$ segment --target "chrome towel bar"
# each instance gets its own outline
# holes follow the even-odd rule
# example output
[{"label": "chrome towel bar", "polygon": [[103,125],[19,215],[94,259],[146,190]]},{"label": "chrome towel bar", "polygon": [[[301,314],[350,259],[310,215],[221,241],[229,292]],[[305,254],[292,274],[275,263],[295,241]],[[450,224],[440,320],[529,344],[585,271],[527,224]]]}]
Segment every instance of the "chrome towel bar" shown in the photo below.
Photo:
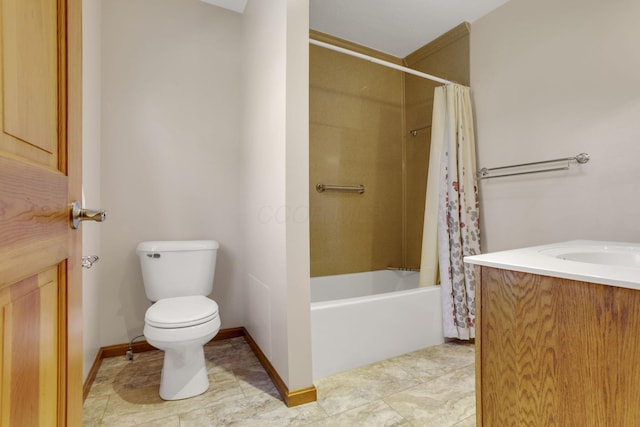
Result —
[{"label": "chrome towel bar", "polygon": [[344,186],[334,185],[322,184],[318,183],[320,184],[316,184],[316,188],[317,192],[321,193],[325,191],[334,191],[355,192],[362,194],[366,191],[364,185],[352,186]]},{"label": "chrome towel bar", "polygon": [[[587,163],[590,159],[589,153],[581,153],[573,157],[563,158],[519,164],[492,168],[481,168],[477,173],[478,179],[485,179],[502,177],[537,173],[564,170],[568,170],[572,161],[581,164]],[[511,172],[505,171],[507,173],[499,172],[508,169],[526,168],[556,163],[560,163],[561,162],[567,162],[563,165],[557,165],[554,167],[549,167],[540,169],[538,168],[528,170]],[[495,172],[499,173],[495,175],[490,175]]]}]

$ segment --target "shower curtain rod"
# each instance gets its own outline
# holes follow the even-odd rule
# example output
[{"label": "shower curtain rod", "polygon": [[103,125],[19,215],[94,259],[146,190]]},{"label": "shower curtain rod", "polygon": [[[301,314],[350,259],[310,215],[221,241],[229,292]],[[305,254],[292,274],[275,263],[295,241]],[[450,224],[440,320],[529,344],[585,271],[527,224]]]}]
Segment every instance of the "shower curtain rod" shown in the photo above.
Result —
[{"label": "shower curtain rod", "polygon": [[423,78],[445,84],[451,84],[451,81],[406,67],[382,60],[366,55],[362,54],[324,42],[318,41],[313,39],[309,39],[309,43],[315,45],[339,52],[352,56],[387,67],[401,71]]}]

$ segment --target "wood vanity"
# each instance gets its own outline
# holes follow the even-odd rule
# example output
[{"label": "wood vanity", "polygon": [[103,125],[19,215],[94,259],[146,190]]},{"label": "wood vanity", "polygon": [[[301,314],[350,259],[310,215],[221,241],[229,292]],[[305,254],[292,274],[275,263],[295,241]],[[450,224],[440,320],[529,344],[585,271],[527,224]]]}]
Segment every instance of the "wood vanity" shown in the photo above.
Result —
[{"label": "wood vanity", "polygon": [[[476,374],[477,425],[485,427],[529,426],[552,427],[575,427],[640,426],[640,285],[636,288],[619,277],[613,277],[621,286],[574,279],[586,276],[582,274],[598,275],[585,263],[570,262],[569,268],[577,268],[578,274],[562,271],[562,259],[555,278],[549,269],[520,265],[525,263],[505,263],[486,261],[491,254],[477,256],[465,261],[475,264],[478,281],[476,291]],[[636,273],[640,282],[640,269],[622,272],[633,278]],[[612,280],[601,276],[593,279],[601,282]],[[550,270],[557,267],[553,260]],[[538,269],[544,274],[535,274]]]}]

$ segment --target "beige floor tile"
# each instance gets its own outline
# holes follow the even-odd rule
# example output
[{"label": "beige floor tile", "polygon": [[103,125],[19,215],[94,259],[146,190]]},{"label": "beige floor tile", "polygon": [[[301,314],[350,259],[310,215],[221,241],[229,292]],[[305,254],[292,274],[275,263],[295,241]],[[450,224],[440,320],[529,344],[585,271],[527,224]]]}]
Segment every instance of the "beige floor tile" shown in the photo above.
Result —
[{"label": "beige floor tile", "polygon": [[244,397],[237,381],[233,380],[225,383],[217,383],[215,387],[210,386],[208,391],[200,395],[188,399],[172,401],[163,401],[158,394],[158,387],[148,387],[122,391],[111,396],[103,417],[103,424],[129,426],[140,424],[152,420],[158,420],[173,415],[186,413],[212,405],[238,400]]},{"label": "beige floor tile", "polygon": [[404,370],[395,365],[381,362],[318,380],[316,384],[318,392],[318,402],[329,415],[333,415],[373,402],[393,393],[413,387],[421,382],[413,378]]},{"label": "beige floor tile", "polygon": [[456,424],[452,427],[476,427],[476,419],[475,415],[471,416],[472,417],[467,418],[459,423]]},{"label": "beige floor tile", "polygon": [[246,366],[259,365],[259,361],[255,356],[253,352],[246,342],[241,337],[227,340],[215,341],[205,346],[205,360],[213,362],[216,367],[232,370],[232,369]]},{"label": "beige floor tile", "polygon": [[326,378],[323,382],[316,385],[318,397],[317,400],[318,404],[331,416],[377,401],[378,397],[372,390],[359,385],[358,381],[352,381],[347,377],[342,377],[338,379]]},{"label": "beige floor tile", "polygon": [[316,381],[319,401],[292,408],[286,407],[265,371],[243,338],[235,338],[230,340],[216,341],[205,346],[206,365],[210,381],[210,389],[203,394],[189,399],[168,402],[160,399],[158,392],[164,352],[159,351],[136,353],[133,362],[124,357],[104,359],[84,405],[83,426],[146,426],[169,427],[212,426],[258,426],[262,427],[297,426],[422,426],[437,427],[442,426],[475,427],[474,362],[474,350],[472,345],[446,344],[421,350]]},{"label": "beige floor tile", "polygon": [[279,407],[272,411],[258,414],[251,418],[238,421],[232,425],[242,427],[272,427],[295,426],[304,426],[316,421],[326,419],[329,415],[315,402],[298,406],[291,408],[286,407],[284,403]]},{"label": "beige floor tile", "polygon": [[[451,427],[475,414],[475,395],[469,393],[444,400],[433,399],[418,392],[412,395],[403,395],[401,400],[390,399],[386,399],[386,402],[399,413],[409,420],[412,424],[434,427]],[[418,387],[424,387],[424,384]]]},{"label": "beige floor tile", "polygon": [[236,399],[232,402],[224,402],[217,404],[183,413],[180,417],[180,427],[200,427],[241,425],[242,422],[255,418],[258,414],[270,412],[285,405],[282,401],[268,394],[257,394],[240,399]]},{"label": "beige floor tile", "polygon": [[405,370],[413,377],[421,381],[428,381],[450,372],[467,366],[474,365],[475,361],[474,347],[470,344],[446,343],[441,345],[430,347],[390,359],[384,362],[398,366]]},{"label": "beige floor tile", "polygon": [[407,374],[406,370],[394,365],[386,364],[384,362],[363,367],[354,371],[362,378],[366,385],[377,393],[381,397],[415,386],[419,383],[415,378]]},{"label": "beige floor tile", "polygon": [[466,419],[475,415],[475,395],[473,371],[467,367],[454,371],[430,381],[421,384],[413,388],[391,395],[383,400],[412,423],[416,425],[427,425],[431,427],[450,427]]},{"label": "beige floor tile", "polygon": [[410,423],[397,412],[380,400],[352,409],[332,417],[310,424],[310,426],[315,427],[325,426],[329,427],[356,427],[360,426],[365,427],[410,426]]},{"label": "beige floor tile", "polygon": [[171,416],[160,419],[147,422],[141,424],[137,424],[136,427],[180,427],[180,423],[179,416],[175,415],[176,416]]},{"label": "beige floor tile", "polygon": [[99,425],[101,421],[105,411],[109,397],[107,396],[88,396],[84,403],[83,408],[82,421],[84,426],[86,427]]},{"label": "beige floor tile", "polygon": [[241,388],[246,396],[262,393],[266,393],[274,396],[278,396],[277,390],[264,368],[259,364],[253,365],[244,366],[233,369],[233,373],[237,379]]}]

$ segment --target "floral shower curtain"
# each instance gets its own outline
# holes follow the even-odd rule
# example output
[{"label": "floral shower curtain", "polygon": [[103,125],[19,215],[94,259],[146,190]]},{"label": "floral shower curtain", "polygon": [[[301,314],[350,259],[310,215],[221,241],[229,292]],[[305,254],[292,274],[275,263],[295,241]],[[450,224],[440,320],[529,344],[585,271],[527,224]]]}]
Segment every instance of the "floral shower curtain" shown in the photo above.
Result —
[{"label": "floral shower curtain", "polygon": [[[438,204],[432,203],[432,207],[437,206],[437,248],[443,308],[444,337],[456,338],[467,340],[475,337],[475,273],[473,267],[464,264],[463,256],[480,254],[479,207],[476,180],[476,161],[472,111],[469,87],[453,84],[449,84],[435,89],[432,127],[431,154],[430,164],[439,174],[435,182],[428,182],[427,203],[437,195]],[[428,227],[432,229],[436,226],[435,213],[425,213],[425,238]],[[435,254],[433,243],[426,251]],[[425,251],[423,247],[423,262],[425,257]],[[432,175],[430,170],[429,180]]]}]

